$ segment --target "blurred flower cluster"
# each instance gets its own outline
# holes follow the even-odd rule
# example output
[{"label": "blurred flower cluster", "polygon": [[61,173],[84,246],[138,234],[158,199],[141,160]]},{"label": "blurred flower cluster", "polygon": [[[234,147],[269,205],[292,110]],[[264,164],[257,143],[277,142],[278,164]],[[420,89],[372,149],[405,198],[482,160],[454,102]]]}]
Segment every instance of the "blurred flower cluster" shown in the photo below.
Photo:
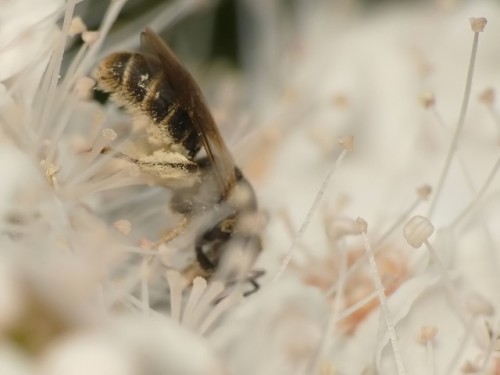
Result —
[{"label": "blurred flower cluster", "polygon": [[241,69],[237,71],[222,64],[193,70],[238,166],[253,184],[267,223],[262,234],[264,249],[254,268],[265,272],[258,291],[244,298],[241,287],[199,277],[187,281],[181,272],[193,257],[193,233],[187,232],[157,247],[156,241],[180,221],[169,209],[170,192],[148,180],[135,165],[116,160],[113,150],[132,140],[131,118],[110,100],[103,104],[95,99],[92,71],[103,57],[116,50],[139,50],[139,32],[147,25],[158,31],[175,27],[175,22],[193,12],[211,11],[212,1],[180,0],[164,3],[118,29],[113,26],[126,0],[110,1],[98,30],[89,30],[85,20],[94,17],[86,0],[0,0],[0,374],[18,375],[139,374],[499,374],[500,280],[499,183],[495,176],[500,163],[498,148],[500,120],[495,94],[500,77],[499,6],[496,2],[440,1],[369,8],[355,1],[237,1]]}]

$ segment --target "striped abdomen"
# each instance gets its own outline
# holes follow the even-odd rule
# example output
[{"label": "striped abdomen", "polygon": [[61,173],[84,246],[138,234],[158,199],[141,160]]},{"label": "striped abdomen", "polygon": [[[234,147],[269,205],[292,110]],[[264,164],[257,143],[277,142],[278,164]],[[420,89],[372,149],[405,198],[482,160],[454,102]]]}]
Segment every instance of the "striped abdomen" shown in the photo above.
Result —
[{"label": "striped abdomen", "polygon": [[136,53],[112,53],[102,61],[94,74],[100,90],[113,94],[113,99],[133,114],[140,113],[148,117],[160,130],[165,144],[181,144],[186,151],[186,156],[192,159],[197,153],[201,146],[200,136],[196,132],[187,109],[179,104],[179,95],[169,83],[168,73],[157,58]]}]

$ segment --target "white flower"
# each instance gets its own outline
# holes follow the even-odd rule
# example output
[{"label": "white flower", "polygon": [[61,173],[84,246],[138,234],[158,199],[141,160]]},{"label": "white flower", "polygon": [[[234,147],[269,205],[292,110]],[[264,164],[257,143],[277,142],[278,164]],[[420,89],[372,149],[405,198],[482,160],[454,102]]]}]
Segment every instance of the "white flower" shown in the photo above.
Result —
[{"label": "white flower", "polygon": [[49,47],[55,40],[58,29],[55,24],[64,5],[64,0],[18,1],[1,0],[0,5],[1,9],[0,14],[0,83],[34,64],[36,64],[43,60],[47,61],[49,49]]},{"label": "white flower", "polygon": [[316,352],[320,350],[322,336],[330,333],[325,331],[328,315],[328,311],[326,302],[318,291],[295,282],[291,281],[278,283],[269,286],[233,311],[219,328],[210,335],[210,339],[217,351],[228,365],[230,374],[256,374],[308,372],[315,368],[314,360]]},{"label": "white flower", "polygon": [[[498,78],[498,6],[481,2],[449,12],[423,7],[390,9],[363,17],[356,7],[326,1],[293,3],[294,21],[284,16],[284,2],[244,2],[243,13],[256,23],[241,23],[242,75],[222,70],[201,80],[220,126],[239,167],[253,183],[269,222],[264,237],[264,250],[255,268],[267,270],[256,293],[244,299],[235,286],[197,277],[189,286],[179,273],[192,255],[192,231],[158,247],[151,246],[176,219],[167,210],[170,194],[160,187],[146,186],[136,167],[114,160],[113,147],[128,139],[130,118],[110,102],[104,106],[91,100],[94,81],[88,76],[104,46],[108,50],[140,40],[137,33],[106,46],[108,32],[125,2],[113,0],[98,31],[90,30],[72,13],[77,1],[0,1],[0,281],[0,299],[10,303],[0,306],[0,373],[19,374],[100,374],[185,374],[368,373],[394,374],[413,373],[443,374],[492,370],[497,359],[498,313],[498,183],[494,178],[498,164],[498,116],[493,87]],[[472,32],[466,22],[479,14],[491,21],[481,34],[468,110],[455,148],[450,148],[464,90]],[[161,19],[173,20],[198,4],[180,1],[151,16],[154,26]],[[82,38],[83,43],[70,61],[64,47],[71,38]],[[146,26],[132,23],[125,31]],[[451,168],[443,168],[448,154]]]},{"label": "white flower", "polygon": [[121,318],[107,324],[107,328],[101,328],[97,330],[89,328],[85,331],[72,333],[56,341],[48,349],[41,359],[41,369],[43,374],[59,375],[68,374],[122,374],[130,375],[137,374],[182,374],[190,375],[213,374],[223,374],[224,370],[222,365],[203,339],[184,329],[168,318],[156,316],[151,318],[137,317]]}]

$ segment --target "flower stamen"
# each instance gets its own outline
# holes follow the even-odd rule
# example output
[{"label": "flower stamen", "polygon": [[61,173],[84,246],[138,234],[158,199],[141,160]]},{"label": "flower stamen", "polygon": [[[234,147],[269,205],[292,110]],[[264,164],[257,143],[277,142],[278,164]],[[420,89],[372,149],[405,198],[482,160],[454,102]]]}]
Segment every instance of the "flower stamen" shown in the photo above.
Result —
[{"label": "flower stamen", "polygon": [[294,238],[285,256],[282,261],[279,269],[272,281],[277,281],[286,269],[292,258],[292,254],[299,241],[301,240],[311,221],[312,217],[317,210],[328,187],[330,181],[334,173],[341,163],[347,154],[353,150],[353,137],[344,137],[339,140],[339,144],[343,147],[343,149],[328,172],[302,224]]},{"label": "flower stamen", "polygon": [[375,288],[377,291],[383,317],[384,317],[388,332],[389,338],[392,348],[397,370],[398,375],[402,375],[406,373],[400,350],[393,320],[388,306],[384,288],[377,266],[372,249],[367,236],[367,223],[363,218],[358,218],[356,221],[358,222],[360,234],[363,240],[363,243],[366,251]]},{"label": "flower stamen", "polygon": [[459,139],[465,123],[465,119],[470,98],[471,89],[479,38],[479,32],[482,32],[485,24],[486,24],[486,19],[482,18],[481,22],[477,22],[476,19],[471,19],[471,24],[474,35],[472,48],[467,75],[465,90],[463,99],[459,118],[452,140],[437,186],[436,191],[430,206],[427,216],[431,218],[433,214],[440,196],[446,179],[448,175],[453,157],[457,148]]}]

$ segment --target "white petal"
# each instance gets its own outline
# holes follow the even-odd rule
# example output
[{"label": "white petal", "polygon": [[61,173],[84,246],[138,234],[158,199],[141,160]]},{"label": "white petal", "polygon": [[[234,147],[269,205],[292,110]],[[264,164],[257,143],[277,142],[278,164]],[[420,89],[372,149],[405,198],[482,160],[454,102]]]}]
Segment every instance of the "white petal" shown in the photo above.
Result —
[{"label": "white petal", "polygon": [[205,339],[182,327],[168,317],[155,316],[148,319],[137,317],[118,320],[111,330],[112,335],[126,346],[131,353],[139,358],[147,359],[147,363],[143,363],[143,374],[147,368],[154,373],[163,374],[201,375],[210,374],[223,374],[222,366]]},{"label": "white petal", "polygon": [[0,3],[0,82],[11,77],[26,67],[35,62],[41,55],[54,41],[54,33],[57,28],[55,23],[64,4],[63,0],[19,0],[15,1],[3,0]]},{"label": "white petal", "polygon": [[125,349],[100,333],[79,333],[68,336],[56,343],[42,356],[41,365],[42,374],[47,375],[85,375],[89,374],[100,375],[131,375],[136,374],[138,358],[131,356]]},{"label": "white petal", "polygon": [[19,350],[13,346],[11,346],[4,342],[0,343],[0,374],[19,375],[33,375],[38,374],[34,370],[28,358],[23,355]]},{"label": "white petal", "polygon": [[2,183],[0,185],[0,220],[4,220],[6,214],[13,208],[15,208],[15,203],[14,199],[16,194],[24,190],[31,189],[43,182],[41,178],[40,172],[29,158],[17,148],[10,144],[4,142],[0,144],[0,174]]},{"label": "white petal", "polygon": [[326,301],[317,290],[291,281],[280,281],[265,287],[256,295],[249,298],[229,315],[220,327],[211,335],[211,340],[221,355],[226,359],[231,373],[243,375],[251,375],[275,373],[280,374],[294,373],[300,369],[304,371],[320,343],[328,317]]}]

